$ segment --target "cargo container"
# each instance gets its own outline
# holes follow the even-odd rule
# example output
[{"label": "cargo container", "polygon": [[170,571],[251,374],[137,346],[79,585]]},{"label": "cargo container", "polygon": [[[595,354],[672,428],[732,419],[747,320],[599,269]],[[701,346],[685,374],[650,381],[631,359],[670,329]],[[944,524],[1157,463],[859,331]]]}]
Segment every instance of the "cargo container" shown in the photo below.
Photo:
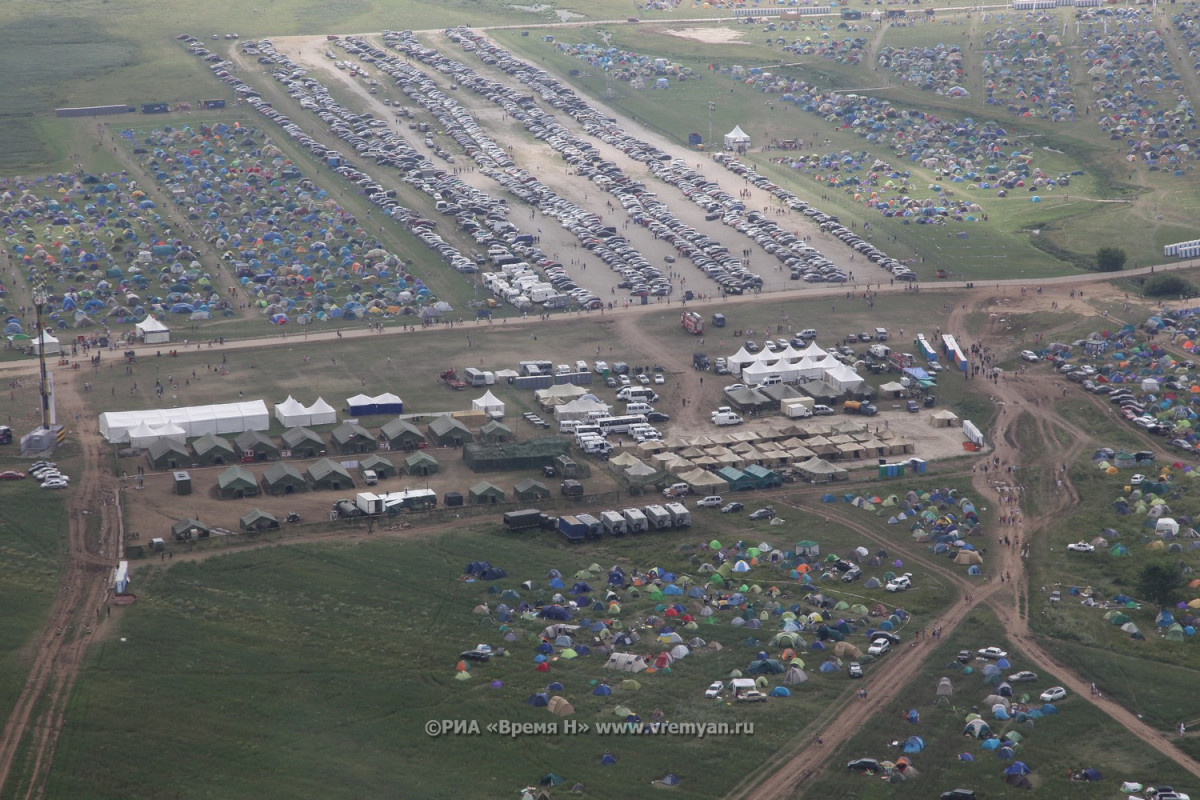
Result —
[{"label": "cargo container", "polygon": [[672,525],[672,517],[662,505],[655,504],[644,507],[642,510],[648,522],[649,529],[654,530],[662,530],[669,529]]},{"label": "cargo container", "polygon": [[610,510],[601,512],[600,518],[605,531],[611,536],[622,536],[627,532],[628,524],[622,513]]},{"label": "cargo container", "polygon": [[627,508],[622,511],[622,515],[625,519],[627,523],[627,530],[631,533],[645,532],[648,528],[648,520],[641,510],[636,508]]},{"label": "cargo container", "polygon": [[530,528],[539,527],[543,513],[537,509],[524,509],[506,512],[503,516],[504,525],[511,530],[520,530]]},{"label": "cargo container", "polygon": [[665,505],[665,509],[670,515],[673,527],[680,528],[690,526],[691,521],[690,512],[682,503],[673,502]]},{"label": "cargo container", "polygon": [[587,526],[583,523],[573,516],[563,516],[558,519],[558,532],[570,543],[578,543],[585,540],[587,532]]},{"label": "cargo container", "polygon": [[576,519],[585,526],[586,530],[585,536],[590,539],[598,539],[602,537],[604,529],[601,520],[587,513],[576,514]]}]

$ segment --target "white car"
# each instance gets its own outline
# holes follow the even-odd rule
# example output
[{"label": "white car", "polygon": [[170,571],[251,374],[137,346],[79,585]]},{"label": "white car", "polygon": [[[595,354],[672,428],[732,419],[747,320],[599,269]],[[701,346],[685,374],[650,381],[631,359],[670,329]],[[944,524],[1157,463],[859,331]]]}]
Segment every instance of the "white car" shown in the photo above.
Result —
[{"label": "white car", "polygon": [[889,592],[895,592],[904,591],[911,588],[911,573],[905,573],[905,574],[894,578],[885,585],[885,590]]},{"label": "white car", "polygon": [[656,373],[653,377],[653,383],[657,385],[665,384],[665,377],[660,373]]},{"label": "white car", "polygon": [[1039,357],[1033,352],[1029,350],[1023,350],[1020,354],[1021,359],[1031,363],[1039,363]]},{"label": "white car", "polygon": [[989,647],[982,648],[977,651],[978,656],[985,659],[997,659],[1006,658],[1007,652],[998,647],[991,646]]},{"label": "white car", "polygon": [[62,489],[69,488],[69,480],[65,478],[52,478],[42,483],[40,488],[49,490],[54,489]]},{"label": "white car", "polygon": [[594,364],[594,369],[596,373],[600,374],[604,374],[609,370],[609,366],[607,362],[602,360],[597,360]]},{"label": "white car", "polygon": [[1009,683],[1026,682],[1034,682],[1038,680],[1038,673],[1031,671],[1026,670],[1015,673],[1008,676]]},{"label": "white car", "polygon": [[1080,552],[1093,552],[1096,548],[1089,543],[1082,541],[1072,543],[1067,546],[1067,551]]},{"label": "white car", "polygon": [[1067,692],[1062,686],[1055,686],[1049,688],[1042,693],[1041,692],[1040,699],[1044,702],[1055,702],[1066,698]]},{"label": "white car", "polygon": [[880,656],[887,652],[890,648],[890,642],[886,639],[880,638],[873,641],[867,651],[868,654],[874,656]]},{"label": "white car", "polygon": [[747,388],[746,384],[740,383],[735,383],[727,386],[724,389],[725,392],[731,392]]},{"label": "white car", "polygon": [[1146,481],[1145,475],[1141,474],[1135,474],[1130,477],[1129,482],[1131,486],[1136,486],[1141,484]]},{"label": "white car", "polygon": [[723,504],[723,500],[721,496],[706,496],[697,502],[697,507],[707,507],[720,508]]},{"label": "white car", "polygon": [[724,684],[720,681],[716,681],[711,683],[705,692],[705,697],[710,699],[718,697],[724,691]]}]

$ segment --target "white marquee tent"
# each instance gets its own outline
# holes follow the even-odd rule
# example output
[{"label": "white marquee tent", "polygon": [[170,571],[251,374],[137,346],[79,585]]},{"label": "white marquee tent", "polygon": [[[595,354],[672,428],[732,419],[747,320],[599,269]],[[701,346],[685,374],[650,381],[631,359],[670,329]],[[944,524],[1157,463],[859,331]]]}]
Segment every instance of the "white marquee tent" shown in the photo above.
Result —
[{"label": "white marquee tent", "polygon": [[726,150],[737,150],[750,147],[751,143],[751,137],[742,130],[739,125],[735,125],[734,129],[724,135],[723,143]]},{"label": "white marquee tent", "polygon": [[262,399],[253,401],[171,409],[106,412],[99,415],[99,431],[110,443],[124,443],[129,441],[130,431],[144,423],[155,430],[171,423],[187,437],[195,437],[209,432],[218,434],[239,433],[249,430],[267,430],[270,426],[270,416],[265,403]]},{"label": "white marquee tent", "polygon": [[167,343],[170,341],[170,329],[164,324],[153,316],[147,316],[146,319],[136,324],[135,326],[145,345]]},{"label": "white marquee tent", "polygon": [[48,355],[53,355],[61,353],[61,348],[59,340],[53,336],[48,329],[43,329],[42,333],[37,337],[30,340],[30,345],[34,353],[38,353],[44,346],[44,353]]},{"label": "white marquee tent", "polygon": [[306,408],[298,401],[289,395],[285,401],[276,404],[274,412],[276,419],[287,428],[309,425],[310,416]]},{"label": "white marquee tent", "polygon": [[304,410],[309,415],[309,420],[306,425],[314,426],[337,423],[337,413],[335,409],[322,398],[320,396],[313,404]]},{"label": "white marquee tent", "polygon": [[498,418],[503,416],[505,411],[505,404],[493,394],[491,390],[487,390],[484,395],[472,401],[472,409],[478,411],[483,411],[489,418]]}]

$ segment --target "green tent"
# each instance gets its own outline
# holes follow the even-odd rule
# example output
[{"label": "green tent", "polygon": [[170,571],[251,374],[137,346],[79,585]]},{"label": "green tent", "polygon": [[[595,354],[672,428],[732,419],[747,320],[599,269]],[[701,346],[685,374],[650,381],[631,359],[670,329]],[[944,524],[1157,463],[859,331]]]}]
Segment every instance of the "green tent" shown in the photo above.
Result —
[{"label": "green tent", "polygon": [[256,478],[250,471],[238,465],[234,465],[229,467],[218,476],[217,487],[219,496],[224,499],[239,499],[245,497],[258,495],[259,491]]}]

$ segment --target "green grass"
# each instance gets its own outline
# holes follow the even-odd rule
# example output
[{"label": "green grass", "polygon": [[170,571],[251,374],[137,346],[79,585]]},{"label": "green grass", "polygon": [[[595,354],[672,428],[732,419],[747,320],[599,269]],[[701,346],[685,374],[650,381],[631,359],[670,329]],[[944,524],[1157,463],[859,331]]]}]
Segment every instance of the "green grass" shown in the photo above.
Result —
[{"label": "green grass", "polygon": [[[720,653],[696,653],[665,674],[637,676],[643,688],[636,692],[617,687],[609,699],[591,696],[592,681],[609,678],[598,655],[554,663],[549,674],[534,672],[532,658],[543,620],[511,622],[519,636],[509,657],[472,668],[472,681],[454,681],[455,654],[480,642],[502,645],[496,624],[471,613],[475,604],[500,602],[485,584],[460,582],[462,565],[484,558],[510,571],[499,588],[515,587],[529,577],[544,586],[544,570],[555,565],[568,577],[592,562],[664,567],[693,574],[699,554],[692,546],[713,537],[763,537],[781,544],[804,533],[801,526],[744,531],[744,522],[706,514],[691,533],[641,537],[566,549],[551,535],[498,536],[495,523],[422,542],[379,539],[358,544],[274,547],[167,567],[151,562],[135,574],[139,603],[119,611],[119,633],[97,646],[72,702],[48,796],[194,795],[197,784],[228,798],[259,797],[264,793],[350,797],[393,792],[398,782],[428,798],[460,796],[464,776],[445,769],[446,763],[470,763],[473,797],[501,797],[553,770],[572,782],[602,787],[610,776],[597,762],[606,748],[618,756],[623,779],[648,782],[673,769],[684,777],[681,797],[718,797],[741,776],[724,759],[732,747],[746,765],[764,759],[796,733],[797,720],[821,717],[851,689],[843,674],[818,674],[819,659],[803,653],[811,680],[791,698],[743,708],[700,700],[707,683],[745,665],[759,648],[741,644],[748,634],[767,640],[779,623],[770,620],[760,632],[732,628],[725,619],[691,633],[727,645]],[[552,679],[562,681],[582,723],[614,718],[610,709],[623,702],[645,717],[658,707],[673,721],[755,721],[753,737],[705,739],[569,737],[531,738],[521,746],[495,735],[428,738],[421,727],[427,719],[552,721],[557,718],[522,702]],[[619,621],[628,626],[653,609],[654,601],[644,594],[640,599],[625,595]],[[756,568],[749,582],[796,592],[777,570]],[[818,537],[832,550],[857,538],[831,525]],[[133,733],[157,746],[135,749],[122,744]],[[661,648],[645,639],[635,650],[656,654]],[[521,592],[526,599],[548,598],[551,591]]]},{"label": "green grass", "polygon": [[[961,736],[964,719],[990,691],[979,671],[964,677],[960,669],[952,668],[957,651],[996,643],[1007,650],[1014,669],[1027,668],[1019,649],[1006,639],[1003,628],[991,613],[978,608],[955,633],[946,633],[918,677],[906,687],[899,687],[898,698],[884,705],[874,719],[838,751],[828,757],[829,767],[820,780],[806,785],[798,796],[855,798],[861,800],[896,797],[897,793],[925,797],[952,787],[974,788],[983,798],[1037,798],[1090,797],[1094,791],[1089,784],[1072,784],[1066,780],[1065,772],[1087,766],[1099,767],[1104,776],[1104,785],[1113,786],[1124,780],[1154,783],[1187,782],[1187,776],[1173,762],[1125,733],[1104,714],[1082,698],[1070,698],[1059,704],[1060,713],[1037,720],[1033,726],[995,721],[987,708],[979,711],[995,732],[1019,731],[1024,737],[1015,757],[1033,768],[1031,791],[1006,786],[1002,773],[1007,764],[981,748],[978,741]],[[896,787],[877,779],[846,772],[844,764],[861,756],[893,761],[903,753],[888,744],[913,735],[921,736],[927,744],[923,752],[910,758],[922,776],[915,782]],[[1055,683],[1054,675],[1041,672],[1037,683],[1013,685],[1017,696],[1029,692],[1036,704],[1038,692]],[[935,704],[934,690],[940,676],[950,675],[956,690],[950,704]],[[901,720],[901,712],[915,708],[920,712],[920,721],[916,726]],[[958,756],[966,751],[976,757],[973,762],[959,761]],[[1138,674],[1141,682],[1153,682],[1144,670]]]}]

